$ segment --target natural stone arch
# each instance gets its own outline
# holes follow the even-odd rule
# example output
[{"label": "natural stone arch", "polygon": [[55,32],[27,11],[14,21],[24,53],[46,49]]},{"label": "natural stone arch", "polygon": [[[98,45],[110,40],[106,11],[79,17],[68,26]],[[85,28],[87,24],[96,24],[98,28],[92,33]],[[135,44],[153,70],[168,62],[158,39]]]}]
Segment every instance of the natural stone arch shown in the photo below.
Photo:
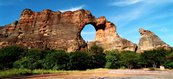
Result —
[{"label": "natural stone arch", "polygon": [[96,45],[100,46],[104,48],[104,50],[117,50],[122,51],[126,50],[135,51],[137,47],[137,45],[125,39],[120,37],[116,31],[116,26],[112,23],[106,20],[107,19],[103,16],[98,18],[95,18],[95,20],[92,20],[92,23],[91,21],[87,22],[85,20],[82,26],[81,25],[82,29],[86,24],[92,24],[96,30],[96,34],[95,41],[88,43],[87,47],[88,45],[88,49],[89,48],[94,45]]},{"label": "natural stone arch", "polygon": [[86,44],[87,43],[91,41],[94,41],[96,36],[96,29],[93,25],[89,24],[88,24],[86,25],[85,25],[83,29],[82,29],[80,34],[83,40],[85,40]]},{"label": "natural stone arch", "polygon": [[47,9],[40,12],[35,12],[29,9],[25,9],[22,13],[18,22],[14,25],[5,25],[7,26],[1,28],[0,31],[0,38],[1,36],[0,43],[0,47],[8,46],[13,45],[19,45],[24,47],[28,47],[42,49],[47,49],[64,50],[70,52],[76,51],[86,47],[87,45],[85,41],[81,38],[80,33],[85,26],[85,25],[89,24],[93,25],[96,30],[96,36],[95,41],[91,44],[89,42],[89,45],[95,44],[98,45],[102,46],[105,50],[121,50],[119,51],[128,50],[135,51],[137,45],[127,40],[120,37],[116,31],[116,26],[112,23],[106,20],[107,19],[103,16],[98,18],[96,18],[88,11],[83,9],[75,11],[60,12],[60,11],[55,12]]}]

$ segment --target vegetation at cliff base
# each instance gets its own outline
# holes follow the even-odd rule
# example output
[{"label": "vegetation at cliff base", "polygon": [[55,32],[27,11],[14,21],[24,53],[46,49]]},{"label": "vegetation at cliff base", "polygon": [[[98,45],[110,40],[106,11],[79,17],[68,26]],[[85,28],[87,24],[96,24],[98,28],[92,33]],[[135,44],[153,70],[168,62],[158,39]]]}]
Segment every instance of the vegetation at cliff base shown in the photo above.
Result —
[{"label": "vegetation at cliff base", "polygon": [[[89,50],[85,51],[79,51],[68,53],[64,51],[60,50],[48,50],[28,49],[24,49],[20,47],[16,46],[8,46],[10,47],[1,48],[0,51],[0,77],[3,77],[4,74],[9,75],[11,75],[6,72],[11,72],[11,74],[18,74],[22,75],[29,74],[33,74],[33,70],[37,69],[46,70],[82,70],[100,68],[108,68],[113,69],[126,68],[130,69],[147,68],[157,68],[160,66],[164,66],[167,68],[173,68],[173,51],[167,51],[160,49],[161,50],[156,50],[146,51],[143,53],[137,53],[130,51],[122,51],[120,52],[115,50],[113,51],[103,51],[103,48],[96,46],[91,47]],[[16,70],[19,69],[20,71],[15,73],[15,70]],[[10,70],[14,70],[14,73],[10,71]]]}]

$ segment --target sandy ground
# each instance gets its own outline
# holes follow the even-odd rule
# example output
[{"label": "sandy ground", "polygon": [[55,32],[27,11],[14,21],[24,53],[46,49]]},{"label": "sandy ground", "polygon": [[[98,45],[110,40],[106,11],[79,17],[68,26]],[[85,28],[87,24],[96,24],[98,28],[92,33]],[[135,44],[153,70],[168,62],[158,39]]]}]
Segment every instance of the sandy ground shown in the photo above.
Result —
[{"label": "sandy ground", "polygon": [[148,70],[142,70],[136,69],[138,70],[134,70],[124,69],[126,70],[120,69],[98,69],[94,70],[80,71],[69,72],[66,72],[53,74],[49,74],[33,75],[29,76],[17,77],[15,78],[22,79],[173,79],[173,70],[152,71]]}]

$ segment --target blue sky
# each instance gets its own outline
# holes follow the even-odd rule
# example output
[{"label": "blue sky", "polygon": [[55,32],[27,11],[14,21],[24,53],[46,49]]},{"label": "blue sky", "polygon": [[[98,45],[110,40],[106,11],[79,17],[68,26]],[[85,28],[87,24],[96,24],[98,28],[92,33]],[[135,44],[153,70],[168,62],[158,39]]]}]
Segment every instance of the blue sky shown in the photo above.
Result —
[{"label": "blue sky", "polygon": [[[139,28],[142,28],[153,31],[156,34],[164,41],[170,45],[173,46],[173,41],[172,43],[173,37],[173,30],[172,32],[173,26],[173,0],[0,0],[0,26],[2,26],[10,23],[16,20],[18,20],[23,9],[28,8],[32,9],[34,11],[41,11],[44,9],[50,9],[54,11],[59,11],[57,10],[64,11],[71,10],[73,11],[79,9],[85,9],[91,11],[94,16],[95,14],[95,17],[104,16],[110,21],[114,23],[117,27],[117,31],[121,37],[125,38],[137,44],[139,40],[140,36],[139,32],[138,31]],[[95,31],[93,27],[89,25],[90,26],[86,26],[82,32],[82,35],[84,39],[90,41],[90,40],[94,40]]]}]

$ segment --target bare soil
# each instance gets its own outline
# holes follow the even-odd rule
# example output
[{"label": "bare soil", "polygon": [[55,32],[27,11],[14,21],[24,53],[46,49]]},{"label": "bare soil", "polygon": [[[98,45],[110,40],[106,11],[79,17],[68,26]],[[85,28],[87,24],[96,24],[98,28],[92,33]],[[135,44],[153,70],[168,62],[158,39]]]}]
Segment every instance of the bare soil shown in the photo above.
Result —
[{"label": "bare soil", "polygon": [[173,79],[173,70],[159,70],[155,71],[139,69],[132,70],[126,69],[97,69],[93,70],[80,71],[64,72],[52,74],[48,74],[34,75],[29,76],[17,77],[15,78],[22,79]]}]

